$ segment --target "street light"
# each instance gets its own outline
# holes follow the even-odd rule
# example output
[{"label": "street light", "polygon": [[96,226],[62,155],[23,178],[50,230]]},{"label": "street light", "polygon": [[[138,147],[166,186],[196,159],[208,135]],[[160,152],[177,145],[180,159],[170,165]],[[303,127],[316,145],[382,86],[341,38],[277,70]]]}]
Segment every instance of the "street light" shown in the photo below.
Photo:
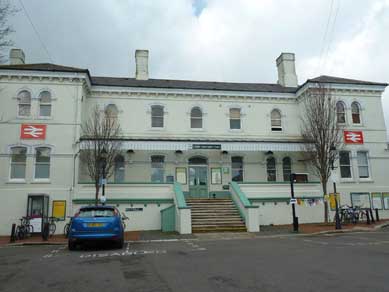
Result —
[{"label": "street light", "polygon": [[[340,220],[339,215],[338,203],[336,185],[336,181],[334,171],[335,167],[334,164],[335,158],[335,154],[334,154],[332,159],[331,160],[331,171],[332,169],[331,175],[333,183],[334,194],[335,204],[335,229],[342,229]],[[333,145],[331,145],[330,150],[332,153],[336,152],[336,147]]]},{"label": "street light", "polygon": [[99,162],[102,169],[102,197],[101,199],[102,205],[105,205],[106,198],[105,197],[105,193],[106,175],[106,170],[107,158],[107,154],[108,154],[105,148],[104,147],[100,153]]},{"label": "street light", "polygon": [[293,225],[293,231],[297,233],[299,228],[298,217],[296,217],[296,212],[295,208],[296,200],[294,196],[294,183],[296,179],[296,175],[295,173],[291,173],[290,177],[291,193],[291,203],[292,207]]}]

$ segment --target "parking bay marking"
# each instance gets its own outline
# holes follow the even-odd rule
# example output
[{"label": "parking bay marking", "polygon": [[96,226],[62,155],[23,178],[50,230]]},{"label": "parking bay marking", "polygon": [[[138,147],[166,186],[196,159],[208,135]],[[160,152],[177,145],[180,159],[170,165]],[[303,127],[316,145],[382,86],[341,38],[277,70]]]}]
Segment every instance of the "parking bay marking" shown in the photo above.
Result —
[{"label": "parking bay marking", "polygon": [[84,259],[89,258],[98,258],[124,256],[133,256],[140,255],[159,254],[165,254],[168,252],[165,250],[140,250],[128,251],[126,248],[126,251],[122,252],[101,253],[89,254],[84,254],[80,255],[80,258]]}]

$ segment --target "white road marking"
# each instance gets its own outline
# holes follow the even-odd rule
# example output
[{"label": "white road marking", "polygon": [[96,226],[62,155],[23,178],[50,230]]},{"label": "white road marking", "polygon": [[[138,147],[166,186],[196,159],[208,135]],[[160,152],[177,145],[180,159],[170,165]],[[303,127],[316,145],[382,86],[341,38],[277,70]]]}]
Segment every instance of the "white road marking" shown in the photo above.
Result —
[{"label": "white road marking", "polygon": [[193,242],[193,240],[183,240],[183,242],[190,246],[193,249],[190,251],[203,251],[207,250],[206,248],[202,247],[201,247],[196,243]]},{"label": "white road marking", "polygon": [[140,255],[159,254],[165,254],[168,252],[165,250],[133,250],[135,251],[116,252],[106,253],[84,254],[80,255],[80,258],[84,259],[89,258],[99,258],[110,257],[133,256]]}]

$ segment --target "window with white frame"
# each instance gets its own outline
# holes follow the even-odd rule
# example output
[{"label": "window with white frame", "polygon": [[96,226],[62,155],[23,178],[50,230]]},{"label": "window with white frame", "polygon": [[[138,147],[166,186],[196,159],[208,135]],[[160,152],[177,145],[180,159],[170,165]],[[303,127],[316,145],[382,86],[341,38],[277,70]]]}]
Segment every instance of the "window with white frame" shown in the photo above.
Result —
[{"label": "window with white frame", "polygon": [[274,131],[282,131],[281,116],[281,112],[279,110],[275,109],[271,111],[271,130]]},{"label": "window with white frame", "polygon": [[125,161],[123,156],[122,155],[118,155],[115,157],[114,164],[114,182],[118,183],[123,182],[124,182],[125,178]]},{"label": "window with white frame", "polygon": [[267,159],[267,164],[266,162],[267,168],[267,181],[276,181],[276,162],[274,157],[270,157],[268,158]]},{"label": "window with white frame", "polygon": [[338,101],[336,104],[337,124],[345,124],[346,122],[346,118],[345,105],[342,101]]},{"label": "window with white frame", "polygon": [[241,129],[241,109],[239,108],[230,108],[229,113],[230,125],[230,129]]},{"label": "window with white frame", "polygon": [[243,158],[239,156],[234,156],[236,157],[231,157],[232,181],[236,181],[241,182],[243,181]]},{"label": "window with white frame", "polygon": [[27,152],[27,148],[25,147],[12,147],[11,150],[11,156],[10,175],[10,179],[25,179],[26,171]]},{"label": "window with white frame", "polygon": [[354,102],[351,104],[352,120],[353,124],[361,124],[360,110],[360,106],[358,102]]},{"label": "window with white frame", "polygon": [[35,179],[49,179],[50,177],[50,161],[51,149],[48,147],[36,147],[35,150]]},{"label": "window with white frame", "polygon": [[291,161],[290,157],[284,157],[282,161],[283,171],[283,177],[284,181],[290,181],[291,169]]},{"label": "window with white frame", "polygon": [[154,182],[164,182],[164,160],[165,160],[164,156],[160,155],[155,155],[151,157],[151,181]]},{"label": "window with white frame", "polygon": [[368,178],[370,177],[369,173],[368,156],[366,151],[358,151],[357,154],[358,170],[360,179],[361,178]]},{"label": "window with white frame", "polygon": [[17,97],[18,103],[18,116],[23,117],[29,117],[31,114],[31,95],[29,91],[25,90],[24,90],[20,92],[19,93]]},{"label": "window with white frame", "polygon": [[105,110],[105,114],[107,118],[117,119],[118,115],[118,111],[119,113],[117,106],[114,104],[110,104],[106,106]]},{"label": "window with white frame", "polygon": [[153,105],[151,108],[151,124],[152,128],[163,128],[164,126],[164,107],[159,105]]},{"label": "window with white frame", "polygon": [[198,107],[193,107],[191,111],[190,116],[191,128],[194,129],[199,129],[203,128],[203,115],[202,110]]},{"label": "window with white frame", "polygon": [[352,176],[351,168],[350,153],[349,151],[340,151],[339,154],[339,161],[341,178],[351,178]]},{"label": "window with white frame", "polygon": [[39,95],[39,116],[42,117],[50,117],[51,115],[52,107],[51,100],[52,102],[51,93],[48,91],[42,91]]}]

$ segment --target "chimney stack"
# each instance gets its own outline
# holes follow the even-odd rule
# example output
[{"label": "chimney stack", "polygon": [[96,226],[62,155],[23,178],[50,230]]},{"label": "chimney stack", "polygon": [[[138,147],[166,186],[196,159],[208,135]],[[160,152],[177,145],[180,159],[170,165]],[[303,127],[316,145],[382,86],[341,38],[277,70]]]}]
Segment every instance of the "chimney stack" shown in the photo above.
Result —
[{"label": "chimney stack", "polygon": [[149,79],[148,72],[148,61],[149,51],[147,50],[136,50],[135,54],[136,64],[136,79],[139,80],[147,80]]},{"label": "chimney stack", "polygon": [[298,85],[297,77],[295,67],[295,57],[294,53],[281,53],[281,54],[276,60],[277,67],[278,73],[278,84],[279,84],[286,87],[297,87]]},{"label": "chimney stack", "polygon": [[9,61],[11,65],[14,65],[25,64],[25,55],[23,51],[24,50],[18,49],[11,49],[10,52],[9,57]]}]

